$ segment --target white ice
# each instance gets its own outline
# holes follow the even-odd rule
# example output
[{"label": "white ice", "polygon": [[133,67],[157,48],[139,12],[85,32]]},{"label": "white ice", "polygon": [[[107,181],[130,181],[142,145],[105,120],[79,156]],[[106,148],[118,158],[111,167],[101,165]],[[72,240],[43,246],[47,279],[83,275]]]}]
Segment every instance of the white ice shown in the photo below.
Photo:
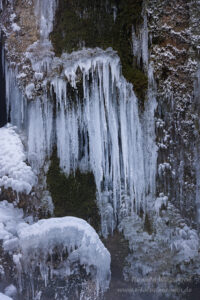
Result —
[{"label": "white ice", "polygon": [[[110,254],[104,246],[95,230],[85,221],[81,219],[73,217],[53,218],[45,220],[41,220],[36,223],[29,225],[23,217],[23,210],[15,208],[13,204],[4,201],[0,203],[0,238],[3,242],[3,249],[13,253],[13,260],[18,271],[18,276],[20,288],[23,281],[21,278],[23,271],[30,275],[30,279],[37,267],[40,266],[40,273],[45,285],[47,284],[50,277],[58,276],[62,278],[74,273],[73,266],[75,262],[84,267],[87,273],[92,275],[92,279],[96,284],[98,290],[104,291],[108,288],[110,280]],[[59,258],[56,265],[48,261],[51,256],[57,252]],[[64,254],[68,253],[67,259]]]},{"label": "white ice", "polygon": [[15,208],[13,204],[6,201],[1,201],[0,204],[0,240],[4,241],[5,243],[8,242],[9,244],[9,240],[15,238],[17,234],[17,231],[18,225],[23,223],[24,224],[23,216],[23,212],[21,209]]},{"label": "white ice", "polygon": [[[13,70],[6,68],[7,96],[8,107],[11,106],[11,121],[16,125],[25,129],[28,140],[28,159],[35,172],[39,173],[51,155],[53,147],[56,143],[61,169],[68,175],[78,168],[83,172],[92,171],[94,175],[97,189],[97,201],[101,216],[102,233],[106,236],[115,229],[116,221],[124,216],[140,210],[141,206],[145,212],[149,200],[153,199],[155,192],[156,162],[157,158],[155,140],[154,113],[156,106],[156,102],[152,85],[153,68],[149,68],[150,83],[147,102],[144,115],[140,117],[138,107],[138,100],[134,92],[134,87],[126,81],[122,74],[120,60],[116,52],[109,48],[105,51],[101,49],[85,49],[69,54],[63,53],[61,58],[55,57],[49,37],[52,28],[57,2],[35,0],[35,13],[39,18],[40,39],[28,48],[25,56],[30,59],[35,75],[35,80],[42,81],[43,95],[35,98],[33,82],[27,85],[24,99],[17,90],[13,95]],[[147,68],[148,60],[148,35],[147,20],[144,15],[144,23],[140,35],[140,52],[135,54],[142,55],[144,63]],[[83,93],[83,100],[77,95],[78,87]],[[27,98],[34,98],[35,101],[27,102]],[[74,99],[70,99],[70,95],[75,94]]]},{"label": "white ice", "polygon": [[[86,49],[68,54],[64,54],[59,58],[52,58],[51,63],[48,67],[49,72],[43,82],[44,86],[44,93],[42,97],[38,97],[33,101],[27,103],[20,97],[15,97],[9,87],[7,89],[11,106],[11,121],[15,124],[22,124],[28,137],[28,159],[35,172],[39,172],[44,166],[46,160],[50,158],[54,143],[56,143],[61,168],[67,175],[79,168],[82,172],[93,171],[97,188],[97,199],[102,218],[102,231],[105,236],[114,229],[117,217],[121,218],[123,214],[129,214],[134,210],[139,211],[141,206],[145,211],[147,203],[147,198],[152,199],[155,191],[156,159],[157,159],[155,141],[154,114],[156,103],[153,90],[149,87],[148,100],[145,109],[144,117],[140,119],[138,108],[138,101],[135,95],[131,84],[127,83],[121,72],[120,60],[117,54],[110,48],[105,51],[98,48],[94,49]],[[35,72],[44,74],[44,65],[33,56],[32,61]],[[69,83],[74,91],[75,96],[73,100],[69,98]],[[83,92],[83,99],[77,96],[77,85]],[[6,73],[8,78],[12,78],[12,71],[8,69]],[[152,68],[150,68],[149,81],[152,86]],[[55,108],[53,104],[54,96],[56,100]],[[10,80],[10,86],[13,87],[13,80]]]},{"label": "white ice", "polygon": [[139,66],[141,62],[141,57],[144,65],[144,66],[147,70],[148,66],[149,59],[148,42],[148,26],[147,17],[144,11],[143,12],[142,14],[143,18],[143,23],[140,29],[138,34],[137,35],[134,26],[132,26],[132,39],[133,55],[137,58],[137,62]]},{"label": "white ice", "polygon": [[9,297],[4,294],[0,293],[0,300],[11,300],[13,299]]},{"label": "white ice", "polygon": [[[136,278],[138,283],[144,288],[157,288],[172,289],[173,284],[177,285],[177,279],[183,282],[186,280],[190,281],[191,276],[195,274],[200,274],[200,259],[199,254],[200,246],[200,242],[197,230],[192,229],[191,227],[187,226],[176,208],[168,201],[168,204],[162,212],[161,218],[158,214],[150,214],[153,233],[149,235],[144,229],[144,220],[137,215],[136,214],[131,217],[123,219],[118,228],[124,233],[125,237],[129,242],[129,247],[132,250],[127,259],[127,265],[124,270],[125,277],[131,279]],[[165,197],[161,195],[159,201]],[[148,279],[153,278],[154,282]],[[159,278],[164,279],[161,282]]]},{"label": "white ice", "polygon": [[29,194],[32,188],[36,182],[36,178],[30,166],[28,166],[26,162],[26,158],[23,145],[18,134],[16,133],[15,128],[10,125],[0,128],[0,187],[4,187],[5,189],[10,188],[17,192],[23,192]]},{"label": "white ice", "polygon": [[166,195],[165,197],[163,193],[160,193],[159,197],[156,198],[155,205],[155,210],[157,215],[159,216],[161,208],[164,207],[166,208],[167,206],[168,198]]},{"label": "white ice", "polygon": [[5,295],[10,297],[13,296],[14,297],[16,295],[17,291],[16,287],[12,284],[8,286],[7,286],[4,291]]},{"label": "white ice", "polygon": [[16,32],[20,31],[21,30],[20,26],[15,23],[13,23],[12,26],[12,30]]},{"label": "white ice", "polygon": [[49,35],[53,29],[53,25],[54,17],[57,5],[57,0],[34,0],[34,5],[36,18],[37,18],[40,31],[40,37],[42,41],[47,40],[49,37]]},{"label": "white ice", "polygon": [[[76,262],[85,267],[87,273],[92,274],[97,286],[97,290],[105,291],[108,288],[110,279],[110,263],[111,259],[109,253],[102,243],[96,231],[85,221],[81,219],[73,217],[66,217],[62,218],[54,218],[46,220],[41,220],[35,224],[26,226],[22,225],[18,228],[19,246],[21,255],[17,261],[15,256],[18,267],[28,271],[35,268],[40,265],[40,273],[46,285],[48,283],[49,275],[49,268],[52,277],[59,273],[61,277],[73,274],[72,264]],[[48,259],[55,253],[55,247],[60,259],[60,263],[56,267],[48,263]],[[68,256],[66,260],[63,258],[66,252],[67,250]]]}]

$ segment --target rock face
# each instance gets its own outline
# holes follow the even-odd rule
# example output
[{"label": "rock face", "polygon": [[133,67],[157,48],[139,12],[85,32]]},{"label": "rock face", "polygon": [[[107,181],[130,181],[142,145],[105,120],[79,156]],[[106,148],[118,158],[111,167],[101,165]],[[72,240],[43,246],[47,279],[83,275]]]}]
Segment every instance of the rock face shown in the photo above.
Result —
[{"label": "rock face", "polygon": [[20,0],[18,1],[9,1],[5,3],[3,1],[3,9],[1,13],[1,22],[3,25],[2,30],[6,41],[5,45],[6,49],[6,53],[10,61],[17,64],[20,72],[20,64],[22,68],[22,63],[24,63],[24,54],[28,47],[36,41],[37,41],[39,37],[38,28],[34,12],[34,7],[32,1],[27,1]]},{"label": "rock face", "polygon": [[[3,73],[3,69],[2,54],[2,50],[0,53],[0,109],[1,113],[0,118],[0,127],[4,126],[7,122],[6,102],[5,99],[5,79]],[[0,39],[0,46],[2,49],[2,44]]]},{"label": "rock face", "polygon": [[199,94],[194,92],[194,85],[197,90],[198,83],[194,84],[197,80],[199,42],[200,32],[197,25],[199,17],[200,9],[199,5],[197,1],[149,1],[149,27],[152,40],[151,51],[151,58],[154,62],[155,72],[155,77],[157,82],[158,92],[157,96],[158,106],[156,115],[158,151],[158,166],[157,189],[160,192],[164,192],[181,211],[183,215],[189,217],[190,220],[196,221],[198,217],[195,201],[199,202],[199,188],[197,166],[199,158],[198,154],[199,126],[199,112],[198,106]]}]

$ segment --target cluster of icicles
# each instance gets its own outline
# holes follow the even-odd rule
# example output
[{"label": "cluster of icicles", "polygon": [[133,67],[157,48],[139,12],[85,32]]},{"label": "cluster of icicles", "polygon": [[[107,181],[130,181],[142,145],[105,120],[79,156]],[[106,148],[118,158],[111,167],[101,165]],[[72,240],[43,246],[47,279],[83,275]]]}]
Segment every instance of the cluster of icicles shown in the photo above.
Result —
[{"label": "cluster of icicles", "polygon": [[[148,205],[148,199],[153,197],[155,186],[156,162],[156,152],[154,128],[154,112],[156,100],[149,86],[148,102],[143,118],[139,118],[138,101],[134,93],[132,85],[127,82],[121,73],[121,65],[118,55],[110,48],[105,51],[98,48],[94,49],[86,49],[70,54],[64,54],[59,58],[55,57],[49,37],[50,33],[53,29],[53,23],[57,2],[46,0],[35,0],[35,12],[40,30],[40,40],[36,42],[27,49],[26,56],[31,62],[35,74],[34,79],[25,88],[25,98],[17,86],[16,77],[20,78],[18,71],[5,66],[7,102],[8,113],[10,114],[11,123],[26,131],[28,143],[28,159],[35,172],[39,173],[46,161],[50,159],[54,146],[56,146],[61,168],[67,175],[79,168],[83,172],[92,171],[94,175],[97,189],[97,201],[101,216],[102,233],[105,236],[115,228],[116,224],[123,216],[135,211],[139,211],[141,207],[145,210]],[[43,92],[41,97],[34,94],[37,83],[42,84]],[[151,67],[149,67],[149,78],[150,83],[153,77]],[[148,39],[148,33],[144,37]]]},{"label": "cluster of icicles", "polygon": [[[97,190],[97,199],[102,218],[102,231],[105,236],[114,229],[117,218],[134,210],[139,210],[141,206],[145,206],[145,199],[153,190],[155,174],[149,174],[154,170],[151,164],[152,158],[148,158],[145,149],[146,136],[139,118],[137,99],[130,84],[129,85],[121,74],[121,68],[118,56],[110,48],[106,51],[99,49],[86,49],[75,53],[62,55],[61,59],[55,59],[51,72],[52,76],[46,84],[46,90],[42,97],[37,97],[32,101],[27,101],[17,87],[15,71],[6,67],[7,96],[12,124],[17,125],[20,129],[25,129],[28,139],[28,158],[34,170],[38,173],[44,166],[45,161],[50,158],[53,148],[56,144],[61,168],[67,175],[79,168],[83,172],[92,171],[95,178]],[[55,70],[59,69],[62,64],[62,73],[55,76]]]}]

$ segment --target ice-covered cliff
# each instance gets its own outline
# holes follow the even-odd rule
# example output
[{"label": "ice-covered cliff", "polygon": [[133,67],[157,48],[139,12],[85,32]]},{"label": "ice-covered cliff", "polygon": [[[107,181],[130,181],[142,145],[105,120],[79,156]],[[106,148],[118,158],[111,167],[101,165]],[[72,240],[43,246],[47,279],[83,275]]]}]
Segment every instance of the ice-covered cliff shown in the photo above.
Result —
[{"label": "ice-covered cliff", "polygon": [[[96,202],[101,218],[101,233],[106,239],[118,227],[129,241],[132,253],[128,258],[128,266],[125,270],[126,277],[131,280],[136,276],[171,276],[188,276],[193,272],[199,275],[198,262],[199,239],[197,232],[199,220],[199,123],[198,119],[199,81],[198,59],[199,37],[197,22],[199,8],[197,2],[177,1],[170,2],[157,0],[120,3],[116,1],[104,1],[100,4],[96,2],[83,4],[78,0],[75,7],[73,1],[28,0],[26,1],[3,1],[1,17],[1,25],[3,36],[2,62],[3,66],[2,73],[5,80],[5,104],[7,108],[7,118],[19,131],[23,139],[27,157],[27,162],[31,167],[41,189],[51,198],[46,190],[48,186],[48,171],[53,163],[53,157],[58,159],[59,163],[56,170],[61,174],[63,181],[72,176],[76,185],[80,185],[76,177],[76,172],[93,174],[96,188]],[[41,247],[42,263],[34,251],[34,256],[42,265],[42,278],[48,277],[46,267],[49,253]],[[163,251],[167,257],[158,260],[156,265],[151,261],[151,257],[160,256]],[[53,232],[58,230],[52,219],[43,223],[51,224]],[[92,267],[96,265],[92,262],[87,272],[93,276]],[[172,262],[167,265],[162,261],[168,259]],[[143,242],[145,249],[139,250]],[[59,181],[56,176],[50,180]],[[187,270],[185,264],[192,264]],[[32,239],[36,246],[38,240]]]},{"label": "ice-covered cliff", "polygon": [[[123,77],[119,58],[116,52],[111,49],[103,50],[98,48],[81,50],[70,54],[64,54],[59,58],[54,55],[52,45],[48,38],[52,25],[55,9],[54,5],[46,12],[46,6],[38,1],[35,5],[35,12],[39,19],[40,39],[28,47],[24,55],[31,63],[33,75],[28,84],[24,86],[24,96],[18,88],[18,81],[27,75],[18,71],[16,66],[12,67],[6,62],[5,67],[7,108],[10,113],[11,123],[26,131],[27,139],[28,159],[35,172],[39,173],[45,164],[46,160],[50,159],[53,149],[56,145],[61,168],[67,175],[79,168],[82,172],[92,171],[94,175],[97,189],[97,201],[101,216],[102,231],[105,236],[115,228],[118,219],[135,211],[146,210],[155,193],[156,159],[157,159],[154,130],[154,112],[156,105],[152,71],[149,67],[149,82],[148,103],[143,118],[139,117],[138,102],[130,84]],[[36,91],[39,84],[42,90],[41,95]]]}]

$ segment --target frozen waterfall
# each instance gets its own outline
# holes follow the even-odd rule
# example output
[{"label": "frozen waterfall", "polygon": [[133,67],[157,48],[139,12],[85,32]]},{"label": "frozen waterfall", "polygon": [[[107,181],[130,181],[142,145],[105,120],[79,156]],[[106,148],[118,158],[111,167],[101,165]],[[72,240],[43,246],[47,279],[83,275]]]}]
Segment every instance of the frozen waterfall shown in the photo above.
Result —
[{"label": "frozen waterfall", "polygon": [[[35,0],[35,14],[39,16],[38,23],[40,34],[40,39],[28,48],[25,55],[31,62],[34,74],[25,88],[23,96],[18,87],[18,81],[24,76],[17,69],[5,64],[7,111],[10,115],[11,123],[26,132],[27,138],[28,159],[35,172],[39,173],[51,156],[53,150],[56,145],[61,169],[68,175],[79,169],[83,172],[91,171],[94,175],[97,189],[97,201],[101,216],[102,231],[105,237],[114,229],[117,223],[124,216],[147,209],[155,193],[155,186],[157,151],[155,143],[154,113],[156,106],[156,102],[154,94],[153,69],[149,66],[149,79],[148,100],[145,104],[145,113],[140,115],[138,108],[138,101],[134,93],[132,85],[128,83],[122,75],[120,60],[116,52],[109,48],[105,51],[98,48],[94,49],[85,49],[69,54],[63,53],[61,58],[55,57],[48,34],[52,31],[55,12],[57,6],[56,1],[46,1]],[[142,40],[143,58],[147,68],[148,62],[148,49],[147,45],[148,37],[147,23],[145,18]]]},{"label": "frozen waterfall", "polygon": [[[56,143],[58,156],[60,160],[60,166],[67,175],[79,168],[83,172],[92,171],[95,177],[97,189],[97,199],[102,218],[102,230],[105,236],[114,229],[116,220],[141,208],[146,209],[146,199],[153,197],[155,189],[156,159],[156,149],[154,141],[154,119],[155,100],[153,92],[149,93],[149,100],[145,113],[148,118],[144,117],[144,122],[139,116],[137,99],[133,91],[131,84],[127,83],[121,73],[120,57],[111,49],[104,50],[98,49],[87,49],[69,54],[63,54],[60,59],[56,58],[52,60],[50,76],[44,81],[45,91],[43,95],[31,101],[27,101],[19,92],[13,70],[6,65],[7,98],[12,124],[25,129],[28,137],[28,159],[37,174],[44,166],[45,160],[51,156],[53,147]],[[36,72],[40,71],[37,64]],[[58,75],[58,69],[62,71]]]}]

